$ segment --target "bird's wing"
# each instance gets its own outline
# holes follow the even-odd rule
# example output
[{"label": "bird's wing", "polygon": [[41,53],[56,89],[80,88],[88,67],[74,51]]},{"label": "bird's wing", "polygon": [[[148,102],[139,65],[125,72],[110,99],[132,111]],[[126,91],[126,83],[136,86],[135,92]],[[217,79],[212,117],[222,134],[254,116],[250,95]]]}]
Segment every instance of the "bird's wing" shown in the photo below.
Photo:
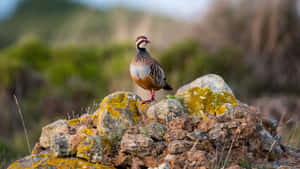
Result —
[{"label": "bird's wing", "polygon": [[164,71],[159,63],[155,60],[153,60],[150,66],[150,73],[149,75],[151,76],[155,83],[161,85],[159,86],[164,86],[166,81],[165,75]]}]

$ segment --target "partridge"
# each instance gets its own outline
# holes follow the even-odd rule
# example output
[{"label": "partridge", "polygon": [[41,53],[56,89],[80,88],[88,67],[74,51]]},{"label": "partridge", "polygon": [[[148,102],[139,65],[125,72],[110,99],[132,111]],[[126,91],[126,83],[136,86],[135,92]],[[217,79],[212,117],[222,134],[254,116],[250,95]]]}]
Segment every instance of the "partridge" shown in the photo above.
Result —
[{"label": "partridge", "polygon": [[136,55],[132,60],[130,66],[130,71],[131,77],[135,83],[144,89],[149,90],[151,95],[151,96],[149,100],[144,101],[144,103],[154,101],[155,91],[158,90],[163,89],[168,90],[172,90],[172,88],[168,84],[166,80],[165,73],[160,64],[153,58],[149,54],[146,49],[147,46],[150,42],[146,36],[138,36],[136,39],[136,49],[137,53]]}]

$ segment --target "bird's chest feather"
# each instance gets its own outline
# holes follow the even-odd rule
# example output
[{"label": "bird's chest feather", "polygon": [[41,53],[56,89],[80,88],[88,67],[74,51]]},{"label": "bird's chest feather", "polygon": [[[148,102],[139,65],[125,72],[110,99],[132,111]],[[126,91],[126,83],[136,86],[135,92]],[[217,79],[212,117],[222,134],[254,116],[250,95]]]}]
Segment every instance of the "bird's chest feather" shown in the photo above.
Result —
[{"label": "bird's chest feather", "polygon": [[136,79],[140,79],[144,78],[149,75],[150,71],[151,71],[150,66],[146,65],[130,65],[130,70],[131,76],[135,77]]}]

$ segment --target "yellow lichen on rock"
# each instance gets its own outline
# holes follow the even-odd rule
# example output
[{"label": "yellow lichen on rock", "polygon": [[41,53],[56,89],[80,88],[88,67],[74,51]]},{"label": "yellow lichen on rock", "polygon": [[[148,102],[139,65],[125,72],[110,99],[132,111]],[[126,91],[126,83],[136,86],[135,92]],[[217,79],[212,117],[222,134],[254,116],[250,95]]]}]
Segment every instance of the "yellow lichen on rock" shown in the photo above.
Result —
[{"label": "yellow lichen on rock", "polygon": [[94,164],[87,161],[81,159],[71,158],[60,158],[53,156],[55,155],[47,154],[41,154],[37,156],[32,156],[28,158],[28,160],[25,164],[24,161],[21,163],[17,161],[9,166],[8,169],[32,169],[39,168],[44,169],[48,168],[63,169],[77,169],[81,168],[92,169],[116,169],[112,166],[106,166],[96,163]]},{"label": "yellow lichen on rock", "polygon": [[87,135],[91,135],[95,133],[90,129],[85,127],[85,128],[82,129],[81,132]]},{"label": "yellow lichen on rock", "polygon": [[188,113],[199,119],[201,118],[205,120],[207,116],[212,115],[221,114],[225,112],[226,108],[223,104],[229,103],[235,106],[237,105],[236,100],[233,95],[227,92],[218,93],[214,93],[211,89],[207,88],[201,89],[203,88],[197,87],[192,87],[182,94],[184,107],[185,106],[187,109]]},{"label": "yellow lichen on rock", "polygon": [[79,153],[80,155],[80,157],[84,159],[89,160],[89,158],[87,154],[88,151],[93,147],[94,141],[93,139],[90,139],[89,145],[83,144],[82,143],[80,144],[79,145],[77,149],[77,157]]},{"label": "yellow lichen on rock", "polygon": [[144,103],[140,101],[136,101],[136,105],[138,109],[140,112],[144,112],[146,108],[146,104],[144,104]]},{"label": "yellow lichen on rock", "polygon": [[126,93],[122,93],[118,94],[110,99],[109,102],[111,106],[115,108],[122,109],[126,108],[127,104],[127,97],[128,97]]},{"label": "yellow lichen on rock", "polygon": [[137,107],[137,101],[133,99],[130,99],[129,108],[130,106],[130,111],[132,112],[132,116],[133,120],[137,122],[140,118]]},{"label": "yellow lichen on rock", "polygon": [[71,126],[78,125],[76,124],[80,123],[80,119],[76,118],[77,119],[72,119],[68,121],[69,125]]},{"label": "yellow lichen on rock", "polygon": [[114,109],[113,107],[108,104],[106,104],[106,108],[109,113],[110,113],[111,117],[113,117],[115,119],[119,119],[119,116],[120,112],[119,111]]}]

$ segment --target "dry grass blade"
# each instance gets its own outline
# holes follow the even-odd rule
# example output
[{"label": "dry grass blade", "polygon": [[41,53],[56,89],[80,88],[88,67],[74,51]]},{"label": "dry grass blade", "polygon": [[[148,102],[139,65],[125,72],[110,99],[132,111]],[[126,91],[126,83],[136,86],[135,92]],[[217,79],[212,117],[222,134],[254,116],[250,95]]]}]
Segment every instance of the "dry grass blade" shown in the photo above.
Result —
[{"label": "dry grass blade", "polygon": [[17,98],[15,94],[14,96],[13,94],[14,98],[17,108],[19,114],[22,122],[23,130],[24,128],[25,137],[27,144],[27,146],[29,154],[31,153],[31,148],[30,144],[27,130],[24,119],[23,114],[22,112]]},{"label": "dry grass blade", "polygon": [[235,140],[236,136],[235,136],[232,141],[228,152],[224,162],[223,168],[225,168],[226,165],[229,159],[229,155],[230,156],[233,145],[233,144]]}]

